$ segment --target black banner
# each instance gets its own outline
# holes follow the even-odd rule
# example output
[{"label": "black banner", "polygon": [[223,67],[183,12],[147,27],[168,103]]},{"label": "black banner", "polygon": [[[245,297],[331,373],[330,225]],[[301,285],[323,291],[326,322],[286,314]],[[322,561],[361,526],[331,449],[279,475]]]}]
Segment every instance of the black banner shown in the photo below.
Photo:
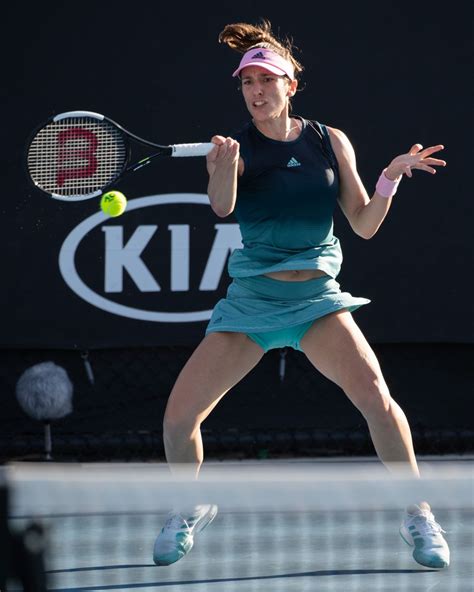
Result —
[{"label": "black banner", "polygon": [[[244,1],[219,13],[210,4],[187,7],[146,3],[137,11],[120,11],[109,2],[93,4],[92,15],[85,4],[32,7],[21,36],[10,35],[3,128],[2,233],[3,271],[1,347],[92,349],[96,348],[153,345],[193,345],[201,339],[213,306],[224,294],[229,281],[226,272],[227,257],[241,240],[234,217],[219,219],[210,209],[206,195],[207,177],[204,158],[162,160],[128,178],[118,188],[129,197],[127,212],[119,218],[108,218],[99,211],[98,199],[68,204],[48,198],[28,183],[24,168],[24,145],[33,128],[54,113],[77,109],[103,112],[137,134],[163,144],[209,140],[215,133],[230,135],[248,120],[244,105],[232,73],[239,56],[216,42],[225,23],[268,17],[280,33],[293,35],[305,68],[302,91],[294,98],[294,112],[343,130],[355,146],[359,171],[370,195],[381,170],[397,155],[419,142],[426,146],[443,142],[448,166],[433,176],[420,172],[403,180],[386,221],[374,239],[367,242],[354,235],[340,211],[336,216],[335,234],[341,239],[345,259],[339,280],[343,289],[373,302],[356,313],[356,319],[372,342],[472,342],[472,279],[470,149],[471,108],[465,68],[472,56],[466,2],[439,12],[409,4],[396,15],[391,4],[380,3],[375,11],[359,3],[308,6],[290,13],[286,4],[273,2],[256,13],[253,2]],[[13,14],[11,27],[21,16]]]}]

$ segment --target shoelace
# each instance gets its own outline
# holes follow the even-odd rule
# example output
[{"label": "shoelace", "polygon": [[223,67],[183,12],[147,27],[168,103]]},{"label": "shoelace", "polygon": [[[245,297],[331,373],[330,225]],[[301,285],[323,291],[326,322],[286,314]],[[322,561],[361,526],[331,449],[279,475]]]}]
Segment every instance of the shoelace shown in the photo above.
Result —
[{"label": "shoelace", "polygon": [[413,521],[416,525],[418,531],[421,535],[432,534],[447,533],[442,528],[435,520],[434,514],[421,514],[414,517]]},{"label": "shoelace", "polygon": [[179,514],[175,514],[170,516],[167,520],[163,529],[182,530],[189,530],[189,526],[186,520]]}]

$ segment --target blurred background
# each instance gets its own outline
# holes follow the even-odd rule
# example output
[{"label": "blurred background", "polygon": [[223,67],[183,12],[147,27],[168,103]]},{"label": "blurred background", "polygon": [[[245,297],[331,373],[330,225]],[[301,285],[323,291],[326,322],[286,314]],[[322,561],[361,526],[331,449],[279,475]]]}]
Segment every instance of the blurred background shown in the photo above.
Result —
[{"label": "blurred background", "polygon": [[[162,144],[208,140],[215,134],[231,135],[249,119],[232,73],[240,57],[216,41],[225,24],[269,18],[279,35],[292,37],[305,68],[293,112],[345,131],[355,148],[360,174],[370,195],[380,172],[392,158],[419,142],[426,146],[443,142],[448,166],[433,176],[419,172],[402,182],[390,213],[377,235],[369,242],[355,236],[339,211],[334,223],[345,257],[339,280],[343,289],[373,301],[354,315],[375,350],[392,393],[408,416],[418,454],[463,454],[474,451],[473,404],[473,279],[471,159],[472,97],[468,74],[472,71],[472,6],[462,1],[442,6],[408,2],[269,3],[244,0],[236,4],[210,2],[195,4],[144,2],[134,6],[109,2],[89,3],[43,2],[7,10],[3,81],[1,238],[2,270],[0,352],[0,461],[44,458],[44,423],[55,418],[31,418],[16,398],[18,381],[29,368],[50,361],[65,370],[73,386],[72,410],[52,423],[54,460],[164,460],[160,426],[169,392],[182,366],[204,334],[206,322],[193,320],[193,314],[211,310],[230,282],[224,265],[236,241],[236,220],[217,218],[200,199],[206,194],[207,176],[203,159],[159,161],[119,185],[130,201],[154,195],[153,206],[132,209],[119,218],[93,223],[99,207],[98,199],[69,204],[53,200],[30,185],[25,172],[24,148],[33,129],[53,114],[77,109],[101,112],[138,135]],[[375,455],[364,421],[339,389],[318,374],[299,351],[274,350],[224,399],[203,426],[207,458],[254,458]],[[143,251],[127,260],[126,243],[150,225],[156,228]],[[138,267],[149,270],[147,289],[133,280]],[[106,236],[120,236],[122,248],[114,252],[107,247]],[[119,315],[107,309],[119,303],[129,311]],[[107,280],[112,275],[120,280],[113,292]],[[196,198],[192,205],[179,202],[190,194]],[[174,204],[163,203],[171,193]]]}]

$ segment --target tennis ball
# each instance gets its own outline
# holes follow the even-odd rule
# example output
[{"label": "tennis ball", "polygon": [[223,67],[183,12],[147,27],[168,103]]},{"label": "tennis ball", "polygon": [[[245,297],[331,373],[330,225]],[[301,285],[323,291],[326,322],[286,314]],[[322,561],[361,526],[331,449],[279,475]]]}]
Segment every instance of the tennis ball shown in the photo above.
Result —
[{"label": "tennis ball", "polygon": [[121,192],[112,190],[102,195],[100,202],[100,206],[102,211],[108,215],[112,217],[116,217],[121,215],[125,211],[127,204],[127,200],[125,196]]}]

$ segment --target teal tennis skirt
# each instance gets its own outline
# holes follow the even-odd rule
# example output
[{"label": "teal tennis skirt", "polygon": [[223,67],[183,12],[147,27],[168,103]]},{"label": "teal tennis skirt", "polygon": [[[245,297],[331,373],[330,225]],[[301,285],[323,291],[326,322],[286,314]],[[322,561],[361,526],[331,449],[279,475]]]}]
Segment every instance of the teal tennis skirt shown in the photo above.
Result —
[{"label": "teal tennis skirt", "polygon": [[[246,278],[235,278],[228,288],[226,298],[219,300],[215,307],[205,334],[213,332],[239,332],[247,334],[259,343],[258,335],[268,333],[290,334],[293,327],[299,334],[298,341],[315,320],[338,310],[352,311],[370,302],[367,298],[353,297],[350,293],[340,291],[339,283],[333,278],[326,276],[305,281],[282,281],[262,275]],[[283,345],[276,345],[271,347],[281,347],[287,345],[300,349],[293,344],[288,343]],[[266,351],[272,348],[265,346]]]}]

